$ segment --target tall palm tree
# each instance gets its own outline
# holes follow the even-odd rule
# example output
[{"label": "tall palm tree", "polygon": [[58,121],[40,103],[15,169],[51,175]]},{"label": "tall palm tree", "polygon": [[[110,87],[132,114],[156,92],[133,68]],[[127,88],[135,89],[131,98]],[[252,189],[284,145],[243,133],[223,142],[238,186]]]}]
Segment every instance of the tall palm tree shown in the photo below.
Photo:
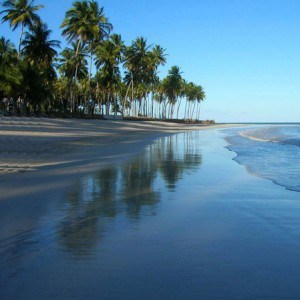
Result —
[{"label": "tall palm tree", "polygon": [[186,99],[185,118],[191,119],[192,121],[195,110],[196,110],[196,119],[199,119],[200,111],[200,103],[206,98],[205,93],[201,85],[197,85],[192,82],[190,82],[185,84],[185,93]]},{"label": "tall palm tree", "polygon": [[[149,60],[151,45],[147,45],[147,41],[144,37],[139,37],[133,41],[131,46],[127,47],[125,51],[125,59],[124,66],[127,70],[125,73],[125,77],[124,79],[128,87],[127,94],[129,93],[131,87],[131,101],[134,102],[134,85],[138,86],[139,85],[143,84],[147,81],[146,78],[148,78],[147,68],[147,64]],[[138,98],[139,106],[139,110],[140,112],[142,98]]]},{"label": "tall palm tree", "polygon": [[22,43],[23,46],[22,53],[30,62],[35,65],[39,65],[47,68],[51,67],[54,58],[57,54],[56,48],[60,48],[60,42],[57,40],[50,40],[50,36],[51,32],[46,24],[40,24],[33,26],[32,31],[25,34],[25,38]]},{"label": "tall palm tree", "polygon": [[[85,0],[83,1],[76,1],[73,3],[73,7],[66,12],[65,18],[60,27],[64,29],[62,33],[67,38],[68,42],[72,41],[76,41],[77,45],[77,49],[76,54],[77,55],[79,48],[81,43],[87,43],[89,46],[91,54],[91,64],[93,52],[96,42],[102,41],[109,33],[112,28],[112,26],[108,21],[104,14],[103,8],[99,8],[98,4],[95,0],[89,1]],[[89,79],[92,77],[89,75]]]},{"label": "tall palm tree", "polygon": [[147,66],[146,65],[148,76],[148,78],[149,94],[152,90],[151,107],[151,117],[153,117],[154,111],[154,101],[153,92],[159,80],[157,73],[158,67],[161,65],[165,65],[166,61],[166,58],[165,49],[158,45],[155,45],[152,50],[152,51],[149,52]]},{"label": "tall palm tree", "polygon": [[169,112],[169,116],[172,118],[174,111],[174,107],[180,94],[181,94],[183,81],[181,74],[182,74],[179,67],[177,66],[173,66],[169,71],[168,76],[167,76],[165,81],[164,82],[164,87],[166,95],[168,99],[168,103],[170,106]]},{"label": "tall palm tree", "polygon": [[113,74],[118,74],[120,73],[119,66],[120,62],[122,61],[124,48],[124,43],[122,40],[121,36],[117,34],[110,35],[110,39],[105,41],[100,45],[96,48],[96,59],[95,61],[97,69],[102,67],[110,73]]},{"label": "tall palm tree", "polygon": [[110,33],[112,29],[112,24],[108,22],[108,18],[105,16],[103,7],[99,7],[98,2],[97,2],[93,0],[89,2],[89,17],[90,21],[89,28],[89,38],[88,42],[90,51],[90,58],[89,81],[90,84],[91,79],[92,66],[93,58],[95,47],[100,44],[104,41],[104,39],[108,38]]},{"label": "tall palm tree", "polygon": [[[89,9],[88,5],[88,1],[75,1],[72,8],[67,11],[64,19],[60,27],[64,29],[62,35],[66,37],[68,42],[75,41],[76,45],[76,50],[75,55],[77,56],[79,51],[79,47],[88,40],[89,35],[88,28],[88,24],[89,20],[87,18]],[[74,76],[75,82],[77,79],[77,67],[75,70]]]},{"label": "tall palm tree", "polygon": [[[57,67],[61,75],[65,78],[67,78],[67,91],[65,103],[67,103],[69,98],[71,112],[74,112],[76,108],[75,93],[75,83],[73,79],[76,71],[77,80],[78,79],[80,80],[86,78],[88,72],[86,56],[87,56],[86,47],[84,44],[79,45],[79,48],[76,43],[72,43],[72,48],[67,48],[62,51],[59,58],[57,59],[58,67]],[[65,106],[66,109],[66,105]]]},{"label": "tall palm tree", "polygon": [[192,82],[188,82],[187,84],[186,82],[185,89],[186,103],[185,110],[185,114],[184,118],[187,119],[192,119],[191,112],[191,103],[195,101],[196,99],[197,93],[197,89],[196,85]]},{"label": "tall palm tree", "polygon": [[64,29],[62,35],[66,37],[68,42],[74,41],[74,40],[79,42],[82,41],[87,41],[89,36],[88,25],[89,20],[87,18],[89,9],[88,5],[88,1],[76,1],[73,3],[73,7],[66,12],[65,18],[60,27]]},{"label": "tall palm tree", "polygon": [[58,52],[54,48],[60,48],[60,42],[56,40],[50,40],[51,29],[50,31],[46,24],[39,23],[33,26],[30,32],[26,32],[25,37],[22,43],[23,48],[21,53],[31,65],[40,71],[40,75],[39,78],[41,82],[41,88],[44,84],[45,88],[40,90],[47,95],[48,103],[48,108],[52,107],[52,93],[54,81],[56,78],[56,73],[54,67],[53,61]]},{"label": "tall palm tree", "polygon": [[[82,45],[78,48],[76,43],[72,43],[71,48],[69,47],[65,48],[60,54],[60,56],[57,60],[58,64],[58,69],[60,73],[62,76],[67,78],[71,81],[74,76],[74,73],[77,68],[77,75],[78,79],[82,79],[87,76],[88,73],[86,55],[87,57],[87,51],[86,46]],[[76,54],[77,51],[77,56]]]},{"label": "tall palm tree", "polygon": [[44,7],[43,5],[34,5],[34,0],[8,0],[3,2],[2,7],[6,8],[0,13],[5,15],[2,18],[2,22],[9,22],[10,26],[14,31],[17,27],[21,26],[21,30],[18,49],[18,54],[20,55],[22,41],[25,27],[31,27],[35,24],[40,23],[40,17],[35,12]]},{"label": "tall palm tree", "polygon": [[[104,41],[101,45],[97,47],[95,52],[96,56],[96,67],[101,69],[101,82],[105,85],[105,89],[108,93],[109,100],[113,99],[115,109],[117,106],[117,95],[116,93],[121,80],[119,64],[120,64],[123,58],[124,43],[122,40],[120,35],[115,34],[110,37],[109,40]],[[114,111],[116,116],[117,111],[116,108]],[[124,104],[123,102],[122,106],[123,108]]]},{"label": "tall palm tree", "polygon": [[149,54],[149,62],[148,66],[149,70],[152,70],[152,72],[156,72],[159,66],[161,65],[165,65],[166,61],[166,56],[165,51],[167,51],[160,46],[159,45],[155,45],[152,50]]},{"label": "tall palm tree", "polygon": [[204,90],[202,86],[200,85],[198,85],[197,88],[197,95],[196,99],[197,103],[196,101],[198,107],[197,108],[196,115],[196,119],[199,120],[200,120],[200,105],[202,101],[206,98],[206,95]]}]

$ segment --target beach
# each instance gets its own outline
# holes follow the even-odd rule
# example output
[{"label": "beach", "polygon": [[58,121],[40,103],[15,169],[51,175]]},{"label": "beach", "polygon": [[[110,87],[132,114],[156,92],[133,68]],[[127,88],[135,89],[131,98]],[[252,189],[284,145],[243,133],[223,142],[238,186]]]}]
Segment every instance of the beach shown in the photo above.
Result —
[{"label": "beach", "polygon": [[[4,118],[0,118],[0,142],[1,146],[0,153],[0,215],[0,234],[1,240],[10,236],[11,232],[6,229],[12,224],[6,224],[7,220],[14,220],[14,225],[19,219],[19,215],[26,211],[28,219],[36,213],[35,209],[41,205],[40,198],[45,203],[56,197],[73,184],[75,180],[100,169],[115,163],[121,163],[142,152],[145,147],[159,137],[170,135],[188,130],[204,129],[208,126],[191,125],[163,122],[144,122],[62,119],[30,118]],[[210,125],[210,128],[224,128],[231,125]]]},{"label": "beach", "polygon": [[237,154],[228,150],[223,129],[234,125],[219,125],[203,127],[171,123],[44,119],[17,119],[3,118],[1,122],[1,151],[0,252],[1,256],[0,299],[140,299],[297,299],[300,292],[298,285],[300,278],[298,253],[300,249],[299,234],[299,193],[275,184],[270,180],[251,175],[244,166],[233,160]]},{"label": "beach", "polygon": [[[36,187],[30,187],[30,192],[37,187],[37,180],[28,180],[28,176],[37,176],[40,181],[39,171],[48,176],[52,173],[57,177],[66,175],[63,180],[65,184],[74,177],[81,176],[94,171],[106,165],[127,159],[132,156],[141,152],[144,147],[160,137],[189,130],[212,128],[226,128],[232,125],[192,125],[164,122],[111,121],[64,119],[22,118],[4,118],[0,118],[0,168],[1,200],[12,197],[26,194],[31,183]],[[52,179],[46,178],[44,186],[51,188]],[[23,185],[27,186],[22,190]]]}]

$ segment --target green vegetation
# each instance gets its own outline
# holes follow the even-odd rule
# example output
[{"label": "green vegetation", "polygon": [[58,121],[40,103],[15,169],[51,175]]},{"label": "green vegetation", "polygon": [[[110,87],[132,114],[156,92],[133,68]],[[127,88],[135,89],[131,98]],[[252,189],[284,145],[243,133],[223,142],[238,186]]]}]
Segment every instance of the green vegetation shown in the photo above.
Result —
[{"label": "green vegetation", "polygon": [[158,45],[149,45],[144,37],[138,37],[127,47],[119,34],[112,34],[113,27],[105,15],[103,7],[99,7],[98,3],[93,0],[75,1],[70,9],[66,13],[61,25],[62,34],[68,42],[68,46],[59,53],[60,41],[51,40],[51,31],[39,16],[38,12],[43,6],[34,4],[33,0],[9,0],[2,3],[2,22],[8,22],[13,31],[20,27],[20,40],[17,48],[5,37],[0,37],[0,99],[2,99],[2,110],[10,113],[27,114],[42,114],[89,115],[120,114],[125,117],[140,117],[166,119],[178,118],[180,107],[185,110],[184,119],[193,120],[199,119],[200,113],[200,103],[206,98],[202,86],[183,80],[180,68],[176,65],[170,69],[166,78],[160,79],[158,75],[158,69],[166,63],[166,56],[165,49]]}]

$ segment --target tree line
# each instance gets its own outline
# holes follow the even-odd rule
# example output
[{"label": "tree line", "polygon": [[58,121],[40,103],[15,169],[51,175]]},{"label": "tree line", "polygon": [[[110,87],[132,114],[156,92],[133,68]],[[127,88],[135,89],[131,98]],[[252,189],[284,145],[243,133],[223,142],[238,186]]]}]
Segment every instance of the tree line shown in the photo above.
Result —
[{"label": "tree line", "polygon": [[182,72],[178,66],[171,67],[166,77],[162,79],[158,77],[158,69],[166,64],[166,50],[159,45],[149,45],[144,37],[137,37],[130,45],[126,45],[119,34],[113,33],[113,26],[109,21],[104,12],[104,8],[99,6],[97,1],[91,0],[75,1],[70,9],[65,13],[65,17],[61,24],[62,36],[66,38],[68,46],[61,50],[60,41],[51,39],[51,31],[38,14],[43,5],[37,5],[31,0],[10,0],[2,2],[1,8],[2,22],[8,22],[12,30],[20,29],[20,37],[17,47],[4,37],[0,37],[0,99],[2,99],[2,109],[21,113],[54,113],[95,115],[120,114],[124,117],[146,117],[164,119],[179,119],[180,111],[184,111],[184,119],[195,120],[200,119],[200,104],[205,98],[205,93],[201,85],[186,81],[182,76]]}]

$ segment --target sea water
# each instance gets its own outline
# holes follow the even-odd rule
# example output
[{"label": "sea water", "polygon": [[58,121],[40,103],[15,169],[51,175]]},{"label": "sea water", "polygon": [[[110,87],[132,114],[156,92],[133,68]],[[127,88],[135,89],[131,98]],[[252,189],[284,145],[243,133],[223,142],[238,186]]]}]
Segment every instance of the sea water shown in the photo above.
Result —
[{"label": "sea water", "polygon": [[250,173],[270,180],[277,184],[282,186],[287,189],[300,192],[300,124],[298,125],[279,125],[259,126],[240,129],[234,129],[228,130],[226,139],[229,144],[227,148],[232,151],[236,152],[235,160],[239,163],[245,166]]}]

